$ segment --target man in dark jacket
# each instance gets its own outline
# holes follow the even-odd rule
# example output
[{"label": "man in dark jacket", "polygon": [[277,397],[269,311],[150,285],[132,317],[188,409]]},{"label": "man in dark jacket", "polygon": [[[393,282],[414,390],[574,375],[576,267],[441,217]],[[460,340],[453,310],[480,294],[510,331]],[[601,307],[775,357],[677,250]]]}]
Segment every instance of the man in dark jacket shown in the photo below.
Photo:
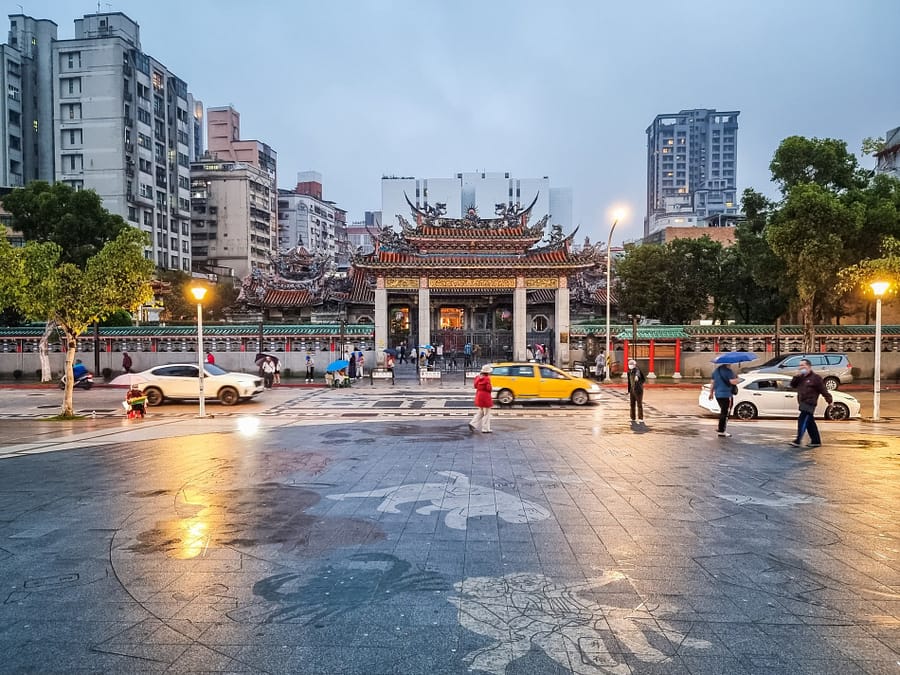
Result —
[{"label": "man in dark jacket", "polygon": [[[630,359],[628,363],[627,380],[630,403],[630,417],[632,423],[643,424],[643,403],[644,385],[646,378],[638,366],[634,359]],[[636,417],[636,408],[637,410],[637,420]]]},{"label": "man in dark jacket", "polygon": [[832,396],[826,387],[822,378],[812,370],[811,361],[803,359],[797,374],[792,378],[790,386],[797,390],[797,398],[800,411],[798,419],[798,431],[796,439],[789,444],[795,447],[800,447],[805,433],[809,433],[811,442],[807,447],[813,448],[821,446],[821,440],[815,419],[815,413],[819,395],[823,396],[830,407],[832,403]]}]

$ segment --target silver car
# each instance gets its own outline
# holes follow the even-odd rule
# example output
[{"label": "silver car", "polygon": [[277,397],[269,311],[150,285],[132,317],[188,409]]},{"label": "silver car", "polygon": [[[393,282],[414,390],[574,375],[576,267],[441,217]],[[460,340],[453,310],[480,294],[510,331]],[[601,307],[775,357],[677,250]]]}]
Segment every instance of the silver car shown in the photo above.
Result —
[{"label": "silver car", "polygon": [[812,365],[813,370],[823,378],[826,388],[833,391],[838,389],[841,384],[848,384],[853,381],[852,367],[846,354],[838,353],[815,353],[813,354],[794,354],[774,358],[758,367],[749,369],[745,372],[762,373],[768,373],[795,374],[800,365],[800,360],[807,359]]}]

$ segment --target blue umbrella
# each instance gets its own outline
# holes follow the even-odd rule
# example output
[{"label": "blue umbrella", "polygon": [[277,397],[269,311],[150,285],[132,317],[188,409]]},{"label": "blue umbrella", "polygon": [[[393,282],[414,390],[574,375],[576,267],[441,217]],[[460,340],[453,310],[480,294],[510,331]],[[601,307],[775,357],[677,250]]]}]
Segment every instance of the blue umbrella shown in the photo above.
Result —
[{"label": "blue umbrella", "polygon": [[392,348],[386,348],[382,351],[385,353],[395,357],[398,356],[398,352],[396,349]]},{"label": "blue umbrella", "polygon": [[349,364],[348,360],[339,359],[333,362],[326,367],[326,372],[330,373],[332,372],[336,372],[340,370],[348,368]]},{"label": "blue umbrella", "polygon": [[740,351],[733,352],[726,352],[719,355],[712,361],[712,363],[719,364],[730,364],[746,362],[756,360],[758,357],[751,353]]}]

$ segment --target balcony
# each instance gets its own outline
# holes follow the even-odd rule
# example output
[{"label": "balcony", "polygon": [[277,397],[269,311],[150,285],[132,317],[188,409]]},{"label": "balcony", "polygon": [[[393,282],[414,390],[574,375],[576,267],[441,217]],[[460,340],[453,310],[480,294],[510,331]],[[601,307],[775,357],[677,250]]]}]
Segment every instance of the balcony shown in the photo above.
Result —
[{"label": "balcony", "polygon": [[132,102],[133,100],[133,94],[129,91],[124,91],[123,93],[123,97],[126,102]]},{"label": "balcony", "polygon": [[126,141],[124,145],[125,147],[125,152],[130,153],[134,152],[134,145],[132,142],[128,142]]}]

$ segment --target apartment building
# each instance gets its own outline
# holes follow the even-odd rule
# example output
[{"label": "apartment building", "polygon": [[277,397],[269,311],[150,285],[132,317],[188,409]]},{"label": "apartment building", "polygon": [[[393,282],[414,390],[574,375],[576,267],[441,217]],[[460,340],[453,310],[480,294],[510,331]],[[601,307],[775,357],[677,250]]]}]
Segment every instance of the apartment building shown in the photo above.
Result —
[{"label": "apartment building", "polygon": [[250,163],[222,160],[208,154],[191,165],[191,205],[192,251],[194,271],[242,278],[255,269],[271,272],[272,266],[271,256],[275,249],[275,242],[272,237],[271,222],[276,216],[272,210],[275,183],[269,172]]},{"label": "apartment building", "polygon": [[54,41],[52,49],[52,79],[56,102],[54,108],[55,178],[78,189],[93,188],[103,199],[105,207],[150,234],[152,241],[147,254],[161,268],[191,271],[191,192],[190,175],[192,155],[199,154],[197,126],[202,126],[202,108],[188,91],[187,84],[156,59],[141,50],[139,25],[121,12],[89,14],[75,21],[75,39]]},{"label": "apartment building", "polygon": [[739,111],[719,112],[713,109],[693,109],[671,114],[658,115],[647,129],[647,207],[644,225],[644,236],[666,227],[700,224],[709,216],[718,214],[735,215],[739,213],[736,177],[737,173],[737,136]]}]

